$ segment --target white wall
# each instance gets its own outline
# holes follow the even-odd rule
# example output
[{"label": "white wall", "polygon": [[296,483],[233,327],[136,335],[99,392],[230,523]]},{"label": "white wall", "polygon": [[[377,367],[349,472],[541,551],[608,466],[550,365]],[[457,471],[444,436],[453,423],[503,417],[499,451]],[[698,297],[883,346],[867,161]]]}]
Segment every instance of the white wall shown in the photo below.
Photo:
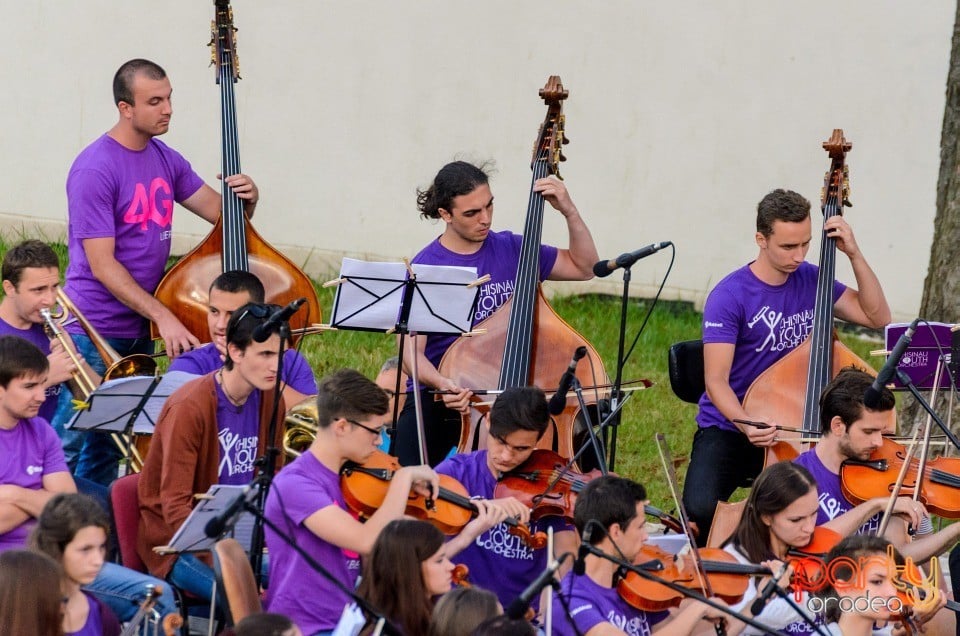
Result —
[{"label": "white wall", "polygon": [[[563,175],[605,258],[663,239],[677,243],[677,261],[668,281],[669,297],[700,301],[722,275],[754,256],[753,227],[756,202],[773,187],[792,187],[815,201],[829,161],[820,144],[838,126],[855,145],[849,157],[854,207],[846,213],[899,318],[912,318],[918,310],[932,235],[940,133],[954,13],[952,1],[669,1],[552,2],[407,0],[394,1],[234,0],[243,80],[237,86],[242,163],[263,190],[255,225],[266,238],[317,273],[344,254],[397,257],[413,254],[441,229],[416,217],[414,190],[428,184],[440,165],[456,157],[496,160],[497,227],[520,229],[527,199],[530,149],[545,110],[536,93],[550,74],[559,74],[570,93],[565,109],[570,140]],[[175,114],[166,142],[183,152],[210,182],[219,167],[219,99],[206,47],[214,4],[197,0],[0,0],[0,115],[3,125],[0,165],[0,213],[8,228],[48,219],[47,233],[63,232],[65,176],[75,153],[116,121],[109,83],[118,64],[132,57],[149,57],[165,67],[173,81]],[[662,253],[634,266],[634,292],[654,292],[670,260]],[[206,229],[181,209],[177,226],[183,247]],[[544,231],[547,242],[566,242],[560,217],[550,217]],[[594,287],[617,293],[619,274]],[[840,258],[839,277],[852,281],[848,265]]]}]

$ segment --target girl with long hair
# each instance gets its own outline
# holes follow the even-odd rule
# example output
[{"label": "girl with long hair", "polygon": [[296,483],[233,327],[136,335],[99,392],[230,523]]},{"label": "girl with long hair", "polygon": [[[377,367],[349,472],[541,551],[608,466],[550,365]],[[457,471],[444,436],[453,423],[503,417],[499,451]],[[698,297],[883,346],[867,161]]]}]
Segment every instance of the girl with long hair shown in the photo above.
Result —
[{"label": "girl with long hair", "polygon": [[32,636],[63,636],[61,617],[61,570],[55,561],[45,555],[23,550],[12,550],[0,553],[0,625],[6,634],[28,634]]},{"label": "girl with long hair", "polygon": [[494,593],[474,587],[457,587],[443,595],[437,602],[433,610],[432,620],[428,636],[469,636],[473,629],[486,620],[502,614],[503,609]]},{"label": "girl with long hair", "polygon": [[62,623],[63,631],[67,636],[117,636],[120,632],[120,626],[116,617],[106,605],[81,589],[85,585],[92,583],[99,573],[105,559],[109,522],[101,507],[89,496],[78,494],[58,494],[47,502],[30,537],[30,546],[57,561],[62,569],[64,600]]},{"label": "girl with long hair", "polygon": [[364,562],[363,574],[358,594],[367,600],[408,636],[416,636],[428,633],[433,605],[433,598],[450,590],[454,566],[447,556],[443,534],[431,524],[419,520],[400,519],[389,522],[377,538],[369,557]]}]

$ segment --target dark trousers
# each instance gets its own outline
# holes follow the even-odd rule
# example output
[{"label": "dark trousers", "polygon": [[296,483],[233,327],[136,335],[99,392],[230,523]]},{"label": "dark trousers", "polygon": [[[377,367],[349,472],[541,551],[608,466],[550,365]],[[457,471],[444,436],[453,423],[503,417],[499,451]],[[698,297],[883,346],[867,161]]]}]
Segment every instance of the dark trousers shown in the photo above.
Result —
[{"label": "dark trousers", "polygon": [[702,546],[706,543],[718,501],[727,501],[732,493],[739,487],[749,485],[762,469],[765,455],[764,450],[751,444],[743,434],[714,427],[698,428],[694,437],[690,459],[683,490],[683,503],[691,521],[696,522],[699,531],[698,543]]},{"label": "dark trousers", "polygon": [[[442,461],[458,446],[461,430],[461,417],[459,413],[447,408],[442,401],[435,401],[435,396],[425,391],[421,391],[421,401],[423,410],[424,430],[428,454],[428,463],[433,467]],[[402,466],[421,464],[419,449],[414,399],[413,395],[409,394],[398,417],[397,428],[391,451],[398,459]]]}]

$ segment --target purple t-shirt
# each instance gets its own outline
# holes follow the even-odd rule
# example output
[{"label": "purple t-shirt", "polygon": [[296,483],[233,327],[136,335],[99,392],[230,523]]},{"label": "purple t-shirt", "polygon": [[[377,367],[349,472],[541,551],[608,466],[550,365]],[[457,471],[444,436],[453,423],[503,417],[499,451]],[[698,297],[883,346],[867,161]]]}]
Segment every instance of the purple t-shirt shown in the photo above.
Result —
[{"label": "purple t-shirt", "polygon": [[[413,258],[412,263],[419,264],[470,267],[476,268],[479,277],[489,273],[491,280],[481,286],[477,306],[472,321],[473,326],[487,318],[513,295],[523,236],[508,231],[490,232],[478,252],[466,255],[454,252],[441,245],[439,238],[430,243]],[[435,366],[439,365],[442,356],[457,337],[445,335],[428,335],[424,354]],[[555,265],[558,251],[556,247],[541,244],[539,258],[539,273],[541,282],[547,278]],[[408,380],[408,390],[413,384]]]},{"label": "purple t-shirt", "polygon": [[[455,560],[467,566],[471,583],[495,593],[503,606],[507,607],[547,566],[548,555],[546,549],[535,550],[524,545],[520,538],[509,533],[509,526],[502,522],[480,535],[472,544],[456,555]],[[436,467],[436,472],[451,476],[461,483],[470,495],[491,499],[494,495],[496,480],[487,465],[487,450],[451,456]],[[547,517],[531,523],[530,532],[547,531],[547,527],[554,527],[554,532],[569,531],[574,528],[560,517]]]},{"label": "purple t-shirt", "polygon": [[[654,625],[668,617],[668,612],[647,613],[631,606],[623,600],[615,589],[601,586],[585,575],[578,576],[569,571],[560,584],[560,593],[567,601],[573,621],[580,633],[585,634],[596,625],[608,623],[630,636],[649,636]],[[556,592],[552,602],[553,632],[554,636],[574,636],[576,632],[567,617],[566,610]]]},{"label": "purple t-shirt", "polygon": [[[17,336],[30,342],[38,347],[47,357],[50,353],[50,340],[47,336],[42,325],[33,323],[27,330],[18,329],[0,318],[0,335],[10,335]],[[65,387],[62,383],[46,387],[45,392],[45,400],[39,411],[38,416],[50,422],[56,410],[60,392]]]},{"label": "purple t-shirt", "polygon": [[103,636],[104,632],[101,617],[101,613],[100,602],[90,594],[84,593],[88,603],[88,614],[86,622],[80,630],[73,632],[67,632],[65,636]]},{"label": "purple t-shirt", "polygon": [[[0,484],[14,485],[33,490],[41,490],[43,486],[43,476],[68,471],[60,441],[52,427],[43,419],[36,417],[20,421],[11,429],[0,429],[0,478]],[[36,522],[35,518],[30,520],[0,535],[0,551],[23,547],[29,534]]]},{"label": "purple t-shirt", "polygon": [[[318,391],[316,381],[309,365],[303,356],[293,349],[287,349],[284,354],[282,376],[284,381],[293,389],[300,393],[307,395],[315,395]],[[203,375],[220,369],[223,365],[219,352],[213,344],[207,345],[180,355],[170,363],[169,371],[181,371],[198,375]]]},{"label": "purple t-shirt", "polygon": [[260,391],[254,390],[241,407],[234,406],[224,393],[220,383],[215,383],[217,390],[217,419],[220,456],[218,484],[244,485],[249,483],[254,477],[254,463],[257,457],[260,416]]},{"label": "purple t-shirt", "polygon": [[[304,521],[316,512],[333,504],[347,510],[340,487],[340,476],[321,464],[312,453],[306,452],[277,474],[267,498],[264,514],[309,555],[323,566],[349,589],[355,585],[355,574],[350,574],[346,557],[340,548],[321,539],[304,526]],[[350,598],[309,566],[288,544],[268,527],[265,533],[270,554],[269,567],[270,584],[266,604],[266,610],[287,615],[306,635],[334,628]]]},{"label": "purple t-shirt", "polygon": [[[791,274],[783,285],[775,286],[764,283],[755,276],[748,265],[728,274],[711,292],[704,307],[703,343],[735,344],[735,350],[729,377],[730,386],[741,402],[748,388],[760,374],[806,340],[812,330],[818,273],[817,266],[805,262]],[[705,394],[700,398],[697,422],[700,427],[715,426],[736,432],[736,427],[724,417]],[[833,294],[835,303],[847,287],[835,280]]]},{"label": "purple t-shirt", "polygon": [[[104,336],[122,338],[136,338],[147,334],[147,323],[145,319],[115,298],[93,274],[83,247],[83,239],[115,237],[115,257],[145,291],[153,293],[162,277],[170,251],[174,203],[186,200],[202,187],[203,181],[180,154],[153,137],[142,151],[130,150],[105,134],[84,149],[73,162],[67,179],[69,264],[65,277],[65,291],[96,330]],[[78,324],[67,327],[71,333],[82,333]]]},{"label": "purple t-shirt", "polygon": [[[819,505],[816,525],[822,525],[855,507],[844,496],[841,487],[839,475],[832,472],[825,466],[817,455],[814,447],[798,455],[794,461],[808,469],[814,478],[817,485]],[[869,519],[858,529],[857,534],[877,534],[882,514],[878,513]]]}]

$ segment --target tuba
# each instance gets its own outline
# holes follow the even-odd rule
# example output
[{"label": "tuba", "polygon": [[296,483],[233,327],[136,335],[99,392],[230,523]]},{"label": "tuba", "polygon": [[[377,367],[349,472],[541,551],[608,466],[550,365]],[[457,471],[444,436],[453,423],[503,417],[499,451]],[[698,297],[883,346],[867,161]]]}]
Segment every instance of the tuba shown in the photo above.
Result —
[{"label": "tuba", "polygon": [[[150,356],[143,354],[135,354],[125,357],[120,356],[77,309],[73,302],[62,290],[58,288],[56,309],[52,311],[45,308],[40,310],[48,337],[58,340],[67,352],[76,367],[71,380],[66,382],[76,400],[86,401],[100,383],[88,374],[67,335],[63,332],[62,327],[69,316],[73,316],[90,338],[107,367],[102,381],[126,377],[156,375],[157,364]],[[130,470],[138,472],[142,469],[144,453],[140,453],[136,444],[128,435],[114,432],[110,436],[129,461]]]},{"label": "tuba", "polygon": [[298,457],[316,440],[317,430],[318,411],[316,401],[317,395],[309,397],[290,408],[285,417],[285,429],[283,437],[283,445],[287,460],[289,462]]}]

